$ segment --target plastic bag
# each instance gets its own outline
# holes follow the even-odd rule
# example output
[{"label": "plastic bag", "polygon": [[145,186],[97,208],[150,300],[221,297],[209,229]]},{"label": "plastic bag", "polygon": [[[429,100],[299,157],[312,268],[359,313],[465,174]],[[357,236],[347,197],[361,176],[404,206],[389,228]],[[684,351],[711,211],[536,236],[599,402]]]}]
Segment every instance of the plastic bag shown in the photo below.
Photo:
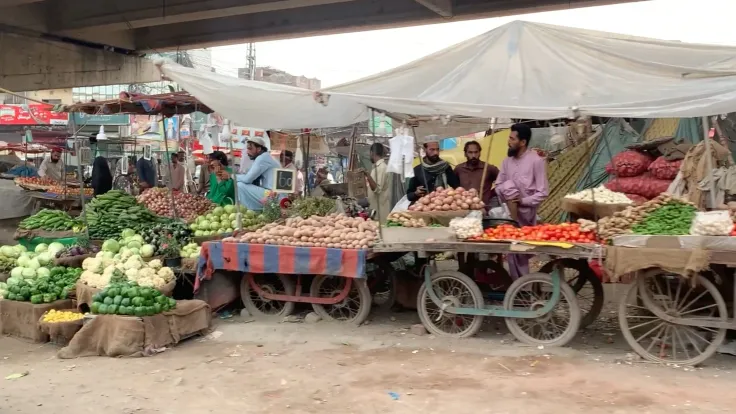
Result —
[{"label": "plastic bag", "polygon": [[498,219],[502,219],[511,220],[511,217],[507,208],[506,207],[505,203],[503,205],[499,207],[495,207],[489,210],[488,215],[489,218]]},{"label": "plastic bag", "polygon": [[649,165],[648,170],[653,177],[658,179],[669,180],[674,180],[679,172],[682,162],[682,160],[667,161],[662,155],[656,159]]},{"label": "plastic bag", "polygon": [[472,211],[465,216],[465,218],[474,218],[482,221],[483,216],[483,212],[479,210],[475,210],[473,211]]},{"label": "plastic bag", "polygon": [[408,199],[408,198],[405,194],[398,202],[393,208],[390,213],[398,212],[407,211],[411,203]]},{"label": "plastic bag", "polygon": [[662,193],[666,192],[670,184],[670,180],[662,180],[654,178],[647,174],[635,177],[620,177],[614,179],[603,185],[610,190],[628,194],[635,194],[650,199],[654,198]]},{"label": "plastic bag", "polygon": [[[638,176],[646,172],[648,167],[652,163],[652,159],[649,155],[633,150],[626,150],[614,156],[611,161],[611,164],[613,172],[617,177],[633,177]],[[608,166],[605,170],[609,171]]]},{"label": "plastic bag", "polygon": [[721,211],[697,212],[690,228],[690,234],[698,236],[728,236],[734,227],[733,222],[728,211],[720,210]]}]

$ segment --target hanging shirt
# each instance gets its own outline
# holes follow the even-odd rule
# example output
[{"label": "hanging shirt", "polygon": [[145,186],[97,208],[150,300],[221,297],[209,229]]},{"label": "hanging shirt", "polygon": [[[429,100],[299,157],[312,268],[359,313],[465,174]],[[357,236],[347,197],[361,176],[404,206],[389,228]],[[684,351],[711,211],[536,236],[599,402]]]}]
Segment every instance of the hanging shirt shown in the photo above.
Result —
[{"label": "hanging shirt", "polygon": [[384,223],[391,210],[393,205],[391,201],[391,188],[386,161],[382,159],[376,162],[370,173],[371,178],[375,181],[376,185],[375,190],[372,190],[369,184],[367,191],[371,209],[375,210],[378,215],[380,223]]},{"label": "hanging shirt", "polygon": [[55,164],[51,159],[51,155],[45,157],[40,166],[38,170],[38,176],[45,178],[49,178],[59,182],[63,180],[64,168],[64,163],[60,158]]},{"label": "hanging shirt", "polygon": [[[474,188],[480,193],[480,187],[483,180],[483,174],[485,162],[480,161],[477,165],[473,166],[466,162],[457,165],[455,169],[455,173],[458,177],[460,186],[466,189]],[[490,206],[493,191],[492,186],[499,173],[498,168],[492,165],[487,165],[485,181],[483,183],[482,200],[486,206]]]}]

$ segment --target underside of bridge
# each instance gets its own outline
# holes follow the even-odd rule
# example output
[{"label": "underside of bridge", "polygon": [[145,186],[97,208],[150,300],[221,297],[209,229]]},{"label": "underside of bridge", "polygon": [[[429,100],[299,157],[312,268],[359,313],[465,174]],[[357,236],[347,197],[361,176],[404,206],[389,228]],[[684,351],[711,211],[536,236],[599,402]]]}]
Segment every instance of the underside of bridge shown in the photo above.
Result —
[{"label": "underside of bridge", "polygon": [[[135,55],[142,53],[296,37],[443,22],[627,2],[632,0],[107,0],[0,0],[0,86],[25,90],[96,85],[114,82],[146,82],[155,74],[149,62],[136,62]],[[94,75],[88,73],[96,68],[105,73]],[[117,78],[109,71],[115,68],[121,72]],[[73,62],[81,58],[87,63]],[[15,55],[8,56],[10,49]]]}]

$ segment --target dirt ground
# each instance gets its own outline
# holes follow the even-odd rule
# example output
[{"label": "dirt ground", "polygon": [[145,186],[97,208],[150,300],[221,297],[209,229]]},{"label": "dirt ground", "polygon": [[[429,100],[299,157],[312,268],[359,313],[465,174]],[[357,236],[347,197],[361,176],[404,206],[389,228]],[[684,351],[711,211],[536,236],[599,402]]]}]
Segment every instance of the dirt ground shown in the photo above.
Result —
[{"label": "dirt ground", "polygon": [[[580,334],[571,348],[541,349],[520,345],[506,332],[503,321],[487,318],[482,333],[473,339],[455,340],[410,334],[409,327],[419,320],[414,312],[373,316],[369,324],[357,328],[323,322],[313,324],[241,318],[218,319],[210,337],[191,339],[156,356],[136,359],[89,358],[59,360],[54,345],[34,345],[8,338],[0,338],[0,413],[74,412],[137,413],[441,413],[660,413],[708,413],[733,412],[736,357],[718,356],[702,368],[666,367],[645,363],[632,355],[617,329],[611,311],[605,311],[600,321]],[[4,379],[8,374],[28,372],[28,376],[11,380]]]}]

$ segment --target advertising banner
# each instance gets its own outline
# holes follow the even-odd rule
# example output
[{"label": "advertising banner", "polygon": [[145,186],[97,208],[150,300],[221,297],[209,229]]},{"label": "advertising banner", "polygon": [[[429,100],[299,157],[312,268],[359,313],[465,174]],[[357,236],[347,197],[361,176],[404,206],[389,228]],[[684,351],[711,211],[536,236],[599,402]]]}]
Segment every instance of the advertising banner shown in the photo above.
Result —
[{"label": "advertising banner", "polygon": [[68,113],[60,112],[52,112],[53,105],[32,104],[30,105],[0,105],[0,125],[66,125],[68,122]]}]

